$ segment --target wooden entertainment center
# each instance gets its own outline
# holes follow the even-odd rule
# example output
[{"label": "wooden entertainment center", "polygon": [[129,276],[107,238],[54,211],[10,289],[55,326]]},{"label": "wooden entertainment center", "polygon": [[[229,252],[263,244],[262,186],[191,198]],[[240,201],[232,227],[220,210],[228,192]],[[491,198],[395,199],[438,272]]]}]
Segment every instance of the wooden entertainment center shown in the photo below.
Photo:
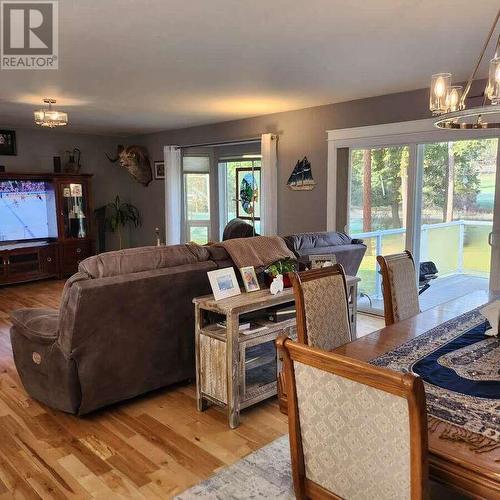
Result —
[{"label": "wooden entertainment center", "polygon": [[57,236],[41,239],[33,238],[32,240],[0,242],[0,285],[10,284],[54,277],[61,278],[68,276],[76,272],[80,261],[94,253],[94,241],[92,237],[92,224],[93,212],[91,190],[91,174],[21,173],[1,172],[0,181],[20,181],[45,182],[54,198],[55,204],[55,232]]}]

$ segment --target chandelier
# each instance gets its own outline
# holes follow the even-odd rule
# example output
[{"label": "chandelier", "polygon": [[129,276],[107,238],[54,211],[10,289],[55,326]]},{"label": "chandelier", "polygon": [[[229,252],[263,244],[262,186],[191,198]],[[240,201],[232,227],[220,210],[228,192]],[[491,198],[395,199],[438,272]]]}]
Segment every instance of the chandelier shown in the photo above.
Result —
[{"label": "chandelier", "polygon": [[497,40],[494,57],[490,60],[488,81],[484,91],[482,106],[466,109],[465,101],[468,97],[472,84],[500,18],[500,9],[497,14],[473,71],[464,89],[458,85],[452,85],[452,73],[440,73],[432,75],[430,93],[430,111],[439,118],[434,122],[436,127],[444,129],[481,129],[500,128],[500,33]]},{"label": "chandelier", "polygon": [[43,127],[55,128],[55,127],[67,125],[68,121],[68,117],[67,113],[59,111],[52,109],[52,105],[56,103],[55,99],[46,98],[42,101],[48,105],[47,108],[34,111],[34,119],[36,124]]}]

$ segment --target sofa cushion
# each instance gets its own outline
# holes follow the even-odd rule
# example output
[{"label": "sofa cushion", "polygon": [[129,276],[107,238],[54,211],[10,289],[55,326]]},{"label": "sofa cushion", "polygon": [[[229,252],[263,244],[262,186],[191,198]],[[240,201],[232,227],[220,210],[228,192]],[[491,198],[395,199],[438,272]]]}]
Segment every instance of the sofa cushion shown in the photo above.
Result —
[{"label": "sofa cushion", "polygon": [[30,309],[19,309],[11,313],[11,320],[15,327],[25,336],[31,340],[46,343],[52,343],[57,339],[58,335],[59,312],[53,309],[35,308]]},{"label": "sofa cushion", "polygon": [[187,245],[179,245],[140,247],[117,251],[109,252],[90,257],[81,262],[79,266],[79,271],[87,274],[93,278],[102,278],[172,267],[206,261],[211,257],[207,248],[197,245],[185,244]]},{"label": "sofa cushion", "polygon": [[[300,255],[305,254],[323,253],[324,249],[335,246],[342,245],[348,245],[352,242],[350,237],[344,233],[331,231],[332,232],[317,232],[303,233],[286,236],[284,239],[290,249]],[[321,249],[321,251],[314,252],[313,249]],[[329,253],[327,250],[325,253]]]}]

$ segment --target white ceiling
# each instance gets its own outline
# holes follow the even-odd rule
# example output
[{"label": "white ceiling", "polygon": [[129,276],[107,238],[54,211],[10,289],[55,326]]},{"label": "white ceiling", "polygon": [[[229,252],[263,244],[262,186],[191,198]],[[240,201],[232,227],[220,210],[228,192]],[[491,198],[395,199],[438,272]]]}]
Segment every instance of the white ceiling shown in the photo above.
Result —
[{"label": "white ceiling", "polygon": [[[31,126],[33,109],[46,97],[56,98],[60,108],[69,113],[71,124],[67,129],[82,132],[126,134],[162,130],[216,122],[426,87],[433,72],[450,71],[458,82],[467,79],[499,6],[499,0],[93,0],[60,0],[60,42],[59,71],[0,71],[0,125]],[[480,76],[484,77],[488,71],[483,64]]]}]

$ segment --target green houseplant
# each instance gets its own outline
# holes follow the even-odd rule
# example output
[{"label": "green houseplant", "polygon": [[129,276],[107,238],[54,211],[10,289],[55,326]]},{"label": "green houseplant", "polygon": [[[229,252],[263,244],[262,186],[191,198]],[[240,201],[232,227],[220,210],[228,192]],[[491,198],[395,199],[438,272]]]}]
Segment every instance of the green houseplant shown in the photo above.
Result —
[{"label": "green houseplant", "polygon": [[119,244],[119,248],[122,249],[122,229],[131,224],[136,228],[141,225],[141,217],[138,208],[131,204],[127,203],[121,201],[119,196],[117,195],[114,201],[96,210],[96,212],[100,211],[104,211],[104,221],[106,230],[117,233]]},{"label": "green houseplant", "polygon": [[269,286],[275,277],[282,274],[285,287],[290,287],[291,285],[290,279],[288,277],[288,272],[294,272],[298,270],[298,262],[291,258],[286,258],[277,261],[268,266],[264,271],[265,275],[265,281]]}]

